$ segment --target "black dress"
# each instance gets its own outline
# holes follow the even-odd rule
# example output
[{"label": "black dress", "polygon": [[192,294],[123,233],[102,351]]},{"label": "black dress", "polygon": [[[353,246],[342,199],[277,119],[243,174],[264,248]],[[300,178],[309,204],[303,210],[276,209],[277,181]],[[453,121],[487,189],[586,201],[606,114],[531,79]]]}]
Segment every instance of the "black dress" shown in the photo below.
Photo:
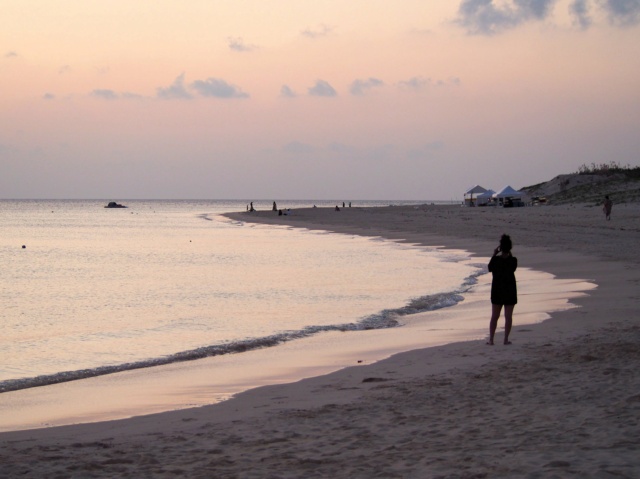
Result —
[{"label": "black dress", "polygon": [[488,270],[492,273],[493,277],[491,289],[491,303],[498,305],[513,305],[517,304],[517,290],[515,274],[517,267],[517,258],[510,256],[504,257],[498,255],[492,257],[488,266]]}]

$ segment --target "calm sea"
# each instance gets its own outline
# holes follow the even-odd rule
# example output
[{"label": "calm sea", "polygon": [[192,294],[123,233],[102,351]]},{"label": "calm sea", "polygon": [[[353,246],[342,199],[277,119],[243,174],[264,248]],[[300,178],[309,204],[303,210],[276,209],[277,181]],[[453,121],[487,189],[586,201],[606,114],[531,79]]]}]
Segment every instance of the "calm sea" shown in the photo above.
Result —
[{"label": "calm sea", "polygon": [[[219,354],[239,353],[256,348],[272,347],[326,330],[342,330],[354,335],[361,329],[402,327],[402,315],[454,305],[483,269],[462,262],[468,258],[452,253],[371,238],[234,222],[219,216],[225,212],[246,210],[245,201],[123,201],[127,209],[104,209],[105,201],[1,200],[0,205],[0,325],[0,392]],[[278,204],[282,208],[333,207],[337,202],[291,201]],[[353,202],[353,206],[387,206],[393,202]],[[257,209],[271,209],[271,202],[253,202]]]}]

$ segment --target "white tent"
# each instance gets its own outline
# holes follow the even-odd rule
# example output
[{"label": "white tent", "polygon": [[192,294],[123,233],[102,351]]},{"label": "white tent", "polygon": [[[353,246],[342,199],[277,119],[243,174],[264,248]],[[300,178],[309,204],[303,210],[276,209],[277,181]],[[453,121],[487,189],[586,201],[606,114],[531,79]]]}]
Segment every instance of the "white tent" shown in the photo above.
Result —
[{"label": "white tent", "polygon": [[492,200],[493,196],[496,192],[490,189],[486,191],[486,192],[478,194],[476,197],[476,202],[477,206],[485,206]]},{"label": "white tent", "polygon": [[518,199],[522,197],[522,192],[520,192],[514,189],[510,186],[506,186],[499,191],[493,194],[492,197],[497,199],[512,198],[518,198]]},{"label": "white tent", "polygon": [[479,185],[475,185],[467,190],[464,194],[464,202],[465,206],[475,206],[475,201],[479,194],[486,193],[488,190]]},{"label": "white tent", "polygon": [[491,196],[496,200],[497,200],[500,205],[504,205],[505,207],[512,206],[524,206],[521,200],[523,193],[514,189],[510,186],[506,186],[496,193]]}]

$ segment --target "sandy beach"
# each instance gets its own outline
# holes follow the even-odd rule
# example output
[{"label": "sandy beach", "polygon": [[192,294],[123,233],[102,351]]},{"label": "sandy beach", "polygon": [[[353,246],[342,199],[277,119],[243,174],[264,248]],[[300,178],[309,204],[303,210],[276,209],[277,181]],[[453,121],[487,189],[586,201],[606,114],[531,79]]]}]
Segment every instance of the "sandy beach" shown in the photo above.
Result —
[{"label": "sandy beach", "polygon": [[[344,478],[450,478],[537,477],[624,478],[640,477],[640,308],[640,204],[614,205],[612,221],[606,221],[599,207],[579,205],[503,209],[432,205],[413,207],[358,208],[294,210],[291,216],[278,216],[272,212],[240,213],[229,215],[235,221],[254,222],[381,237],[418,244],[466,250],[480,257],[489,257],[502,233],[511,234],[520,267],[548,272],[559,278],[592,280],[598,287],[571,301],[579,307],[551,314],[551,318],[537,325],[519,326],[516,306],[511,346],[502,346],[499,331],[496,346],[487,346],[483,339],[400,353],[383,361],[344,369],[327,375],[250,390],[220,404],[117,421],[4,433],[0,434],[0,477],[91,477]],[[487,296],[487,326],[491,307]]]}]

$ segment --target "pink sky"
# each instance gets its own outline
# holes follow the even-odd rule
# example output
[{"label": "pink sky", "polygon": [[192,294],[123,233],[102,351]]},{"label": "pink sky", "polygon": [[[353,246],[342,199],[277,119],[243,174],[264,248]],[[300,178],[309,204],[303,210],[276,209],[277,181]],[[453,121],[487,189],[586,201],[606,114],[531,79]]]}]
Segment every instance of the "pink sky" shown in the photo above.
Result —
[{"label": "pink sky", "polygon": [[640,0],[522,0],[391,1],[246,1],[238,2],[153,0],[94,2],[84,1],[4,0],[0,28],[0,198],[62,198],[413,199],[436,200],[459,199],[466,188],[477,183],[496,190],[507,184],[517,188],[576,171],[581,164],[618,162],[622,165],[640,166]]}]

